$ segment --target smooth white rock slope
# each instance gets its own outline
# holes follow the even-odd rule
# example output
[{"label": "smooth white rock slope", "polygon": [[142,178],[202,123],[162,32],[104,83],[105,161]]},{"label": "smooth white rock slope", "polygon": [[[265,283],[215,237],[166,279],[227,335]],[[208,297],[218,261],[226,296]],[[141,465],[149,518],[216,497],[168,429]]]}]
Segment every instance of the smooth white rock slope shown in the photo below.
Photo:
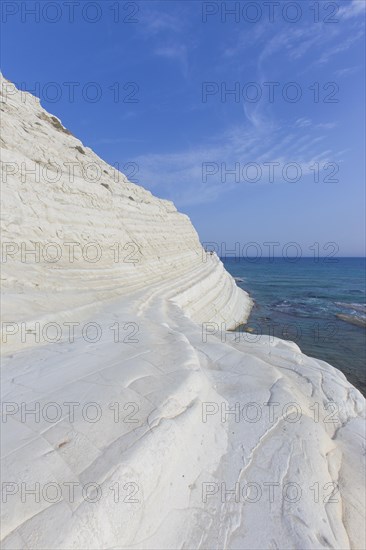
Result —
[{"label": "smooth white rock slope", "polygon": [[2,456],[1,467],[3,484],[2,535],[4,549],[274,549],[365,549],[364,515],[365,400],[340,372],[323,362],[303,355],[295,343],[226,332],[248,317],[252,304],[248,295],[238,288],[216,255],[205,254],[188,217],[177,212],[174,205],[129,182],[75,138],[30,95],[22,93],[1,78],[1,124],[3,266]]}]

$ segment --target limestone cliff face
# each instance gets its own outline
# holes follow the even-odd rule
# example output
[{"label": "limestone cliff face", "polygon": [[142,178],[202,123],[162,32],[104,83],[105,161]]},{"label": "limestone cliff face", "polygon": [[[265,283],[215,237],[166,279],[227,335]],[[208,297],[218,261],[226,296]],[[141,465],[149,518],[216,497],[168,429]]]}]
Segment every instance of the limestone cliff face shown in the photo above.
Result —
[{"label": "limestone cliff face", "polygon": [[[342,373],[325,363],[304,355],[295,343],[264,336],[250,341],[247,334],[224,331],[247,317],[252,302],[238,287],[215,255],[206,255],[187,216],[178,213],[172,203],[153,197],[149,192],[125,180],[72,135],[29,94],[23,95],[4,82],[1,99],[2,145],[3,283],[4,354],[1,371],[2,413],[1,469],[4,494],[1,510],[2,546],[3,550],[119,548],[140,550],[217,548],[259,550],[265,548],[364,549],[364,448],[365,400]],[[218,327],[203,338],[200,322],[223,323]],[[75,339],[67,328],[76,324]],[[86,326],[96,329],[98,334],[83,331]],[[62,339],[53,335],[62,327]]]},{"label": "limestone cliff face", "polygon": [[[246,319],[251,307],[251,301],[246,293],[238,288],[217,257],[206,254],[188,217],[178,212],[172,202],[154,197],[149,191],[128,181],[126,177],[103,161],[62,126],[61,122],[43,109],[38,100],[30,94],[21,92],[2,77],[1,84],[1,96],[3,183],[2,188],[3,210],[3,239],[7,244],[3,250],[5,286],[9,289],[34,291],[33,315],[37,317],[40,300],[36,299],[38,291],[48,295],[47,305],[43,304],[39,314],[43,316],[48,308],[55,315],[63,309],[65,295],[74,293],[73,307],[83,307],[92,300],[101,300],[155,284],[178,303],[191,318],[197,321],[225,322],[227,329]],[[27,308],[19,304],[17,320],[27,320]],[[37,255],[30,253],[34,249]]]}]

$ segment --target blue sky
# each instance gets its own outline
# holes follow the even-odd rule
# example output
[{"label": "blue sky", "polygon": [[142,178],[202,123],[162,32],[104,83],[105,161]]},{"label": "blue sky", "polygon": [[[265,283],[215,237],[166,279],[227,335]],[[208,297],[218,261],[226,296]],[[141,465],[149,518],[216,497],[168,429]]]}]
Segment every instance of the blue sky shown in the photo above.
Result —
[{"label": "blue sky", "polygon": [[[305,256],[311,254],[309,247],[318,241],[321,250],[328,242],[337,243],[340,256],[364,255],[365,150],[365,82],[364,78],[365,0],[329,2],[274,2],[272,15],[267,2],[224,2],[176,1],[118,2],[75,2],[72,22],[68,2],[6,2],[2,3],[2,72],[9,79],[28,90],[38,90],[42,105],[61,119],[65,126],[109,163],[118,165],[140,184],[159,196],[173,200],[178,208],[190,216],[203,242],[226,242],[228,250],[235,243],[298,242]],[[39,10],[39,20],[29,10]],[[72,99],[69,82],[75,83]],[[236,94],[224,94],[235,88]],[[239,10],[230,15],[227,10]]]}]

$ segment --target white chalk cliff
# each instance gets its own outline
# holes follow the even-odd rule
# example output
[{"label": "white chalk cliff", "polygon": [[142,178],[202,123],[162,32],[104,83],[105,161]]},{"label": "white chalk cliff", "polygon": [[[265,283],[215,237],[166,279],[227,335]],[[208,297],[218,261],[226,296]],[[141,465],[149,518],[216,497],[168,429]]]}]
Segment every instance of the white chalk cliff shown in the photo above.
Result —
[{"label": "white chalk cliff", "polygon": [[248,295],[238,288],[216,255],[205,254],[187,215],[179,214],[173,204],[128,181],[72,135],[29,94],[22,93],[1,78],[2,238],[2,277],[3,289],[2,350],[2,548],[7,549],[280,549],[364,549],[364,437],[365,399],[339,371],[324,362],[303,355],[296,344],[269,337],[245,338],[228,331],[248,317],[252,304]]}]

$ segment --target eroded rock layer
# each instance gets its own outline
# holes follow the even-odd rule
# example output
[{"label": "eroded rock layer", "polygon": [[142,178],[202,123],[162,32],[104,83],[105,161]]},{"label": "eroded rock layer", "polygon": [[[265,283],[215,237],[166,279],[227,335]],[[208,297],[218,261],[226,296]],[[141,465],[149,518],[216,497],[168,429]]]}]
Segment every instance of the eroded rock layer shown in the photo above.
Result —
[{"label": "eroded rock layer", "polygon": [[340,372],[324,362],[303,355],[297,345],[274,338],[226,332],[248,316],[252,300],[238,288],[217,257],[204,252],[188,217],[177,212],[172,204],[127,181],[74,137],[29,94],[22,94],[3,80],[1,97],[3,194],[3,295],[2,428],[1,467],[3,483],[2,530],[3,549],[206,549],[364,549],[364,500],[365,400]]}]

